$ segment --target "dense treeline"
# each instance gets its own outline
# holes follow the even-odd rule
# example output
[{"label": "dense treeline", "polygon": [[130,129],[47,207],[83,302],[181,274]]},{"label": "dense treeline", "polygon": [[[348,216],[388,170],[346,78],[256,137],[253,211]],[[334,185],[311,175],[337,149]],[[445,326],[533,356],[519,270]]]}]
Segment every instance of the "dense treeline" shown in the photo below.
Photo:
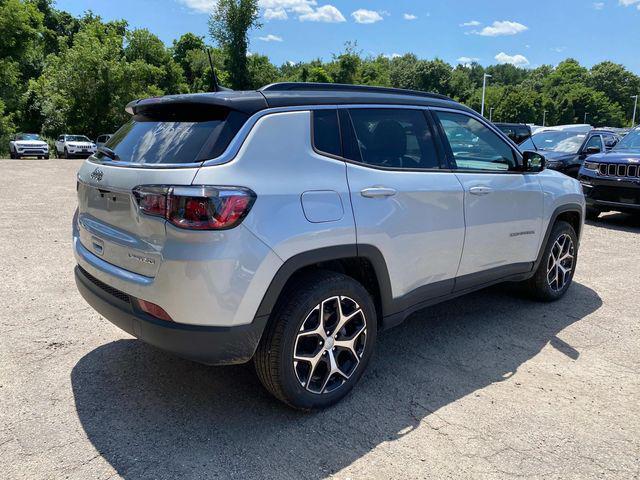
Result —
[{"label": "dense treeline", "polygon": [[[106,22],[90,12],[79,18],[54,8],[52,0],[0,0],[0,152],[7,149],[7,137],[18,131],[39,132],[50,137],[64,132],[85,134],[93,138],[99,134],[111,132],[127,118],[123,107],[132,99],[167,94],[209,91],[212,74],[206,52],[207,40],[190,33],[183,35],[168,48],[157,36],[145,29],[130,29],[125,21]],[[229,48],[211,48],[214,65],[223,86],[254,88],[277,81],[334,82],[389,86],[443,93],[480,111],[483,73],[492,74],[486,95],[486,112],[493,107],[493,120],[540,123],[546,110],[547,124],[582,123],[586,113],[588,122],[598,126],[622,126],[629,125],[633,108],[632,96],[640,91],[640,78],[621,65],[604,62],[587,69],[571,58],[554,67],[546,65],[533,69],[524,69],[505,64],[484,68],[478,64],[452,66],[441,60],[423,60],[411,54],[398,57],[364,57],[354,44],[347,44],[343,52],[334,55],[330,61],[319,60],[276,67],[266,56],[254,54],[238,59]],[[214,15],[211,22],[211,33],[217,45],[224,47],[224,23]],[[248,27],[259,26],[257,16],[238,19]]]}]

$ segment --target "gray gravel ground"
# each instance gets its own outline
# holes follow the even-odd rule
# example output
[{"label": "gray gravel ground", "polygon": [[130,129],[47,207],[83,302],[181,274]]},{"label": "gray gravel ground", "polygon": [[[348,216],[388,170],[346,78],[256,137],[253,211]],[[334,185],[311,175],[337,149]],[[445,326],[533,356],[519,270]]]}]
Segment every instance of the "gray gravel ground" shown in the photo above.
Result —
[{"label": "gray gravel ground", "polygon": [[287,409],[265,393],[249,366],[209,368],[175,358],[136,341],[94,313],[75,291],[69,226],[75,206],[75,173],[81,162],[69,160],[31,161],[0,161],[0,449],[0,477],[8,479],[37,478],[164,478],[272,478],[276,479],[365,478],[640,478],[640,327],[640,220],[614,213],[586,227],[576,279],[566,297],[557,304],[538,304],[519,298],[503,285],[417,313],[405,324],[380,336],[375,360],[353,394],[336,407],[320,413],[302,414]]}]

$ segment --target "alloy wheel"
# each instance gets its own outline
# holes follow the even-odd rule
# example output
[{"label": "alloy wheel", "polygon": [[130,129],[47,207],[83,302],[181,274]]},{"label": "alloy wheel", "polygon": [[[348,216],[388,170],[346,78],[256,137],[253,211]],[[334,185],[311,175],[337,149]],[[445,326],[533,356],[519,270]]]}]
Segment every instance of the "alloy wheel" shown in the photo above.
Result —
[{"label": "alloy wheel", "polygon": [[547,266],[547,281],[549,286],[553,291],[558,292],[564,288],[571,278],[571,274],[574,267],[574,244],[570,235],[566,234],[562,234],[554,243],[549,255]]},{"label": "alloy wheel", "polygon": [[295,340],[293,356],[293,366],[300,385],[310,392],[316,394],[326,394],[334,391],[343,385],[353,375],[361,361],[366,346],[367,322],[363,310],[353,299],[343,296],[336,296],[325,299],[313,308],[303,321]]}]

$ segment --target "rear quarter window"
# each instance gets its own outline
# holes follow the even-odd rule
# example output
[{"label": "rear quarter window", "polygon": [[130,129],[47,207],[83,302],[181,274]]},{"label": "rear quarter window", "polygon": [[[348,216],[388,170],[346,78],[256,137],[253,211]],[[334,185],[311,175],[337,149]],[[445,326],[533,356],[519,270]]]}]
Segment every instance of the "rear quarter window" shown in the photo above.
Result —
[{"label": "rear quarter window", "polygon": [[321,153],[325,153],[336,156],[342,156],[342,151],[340,134],[337,111],[332,109],[326,110],[316,110],[312,112],[313,118],[313,144],[315,149]]}]

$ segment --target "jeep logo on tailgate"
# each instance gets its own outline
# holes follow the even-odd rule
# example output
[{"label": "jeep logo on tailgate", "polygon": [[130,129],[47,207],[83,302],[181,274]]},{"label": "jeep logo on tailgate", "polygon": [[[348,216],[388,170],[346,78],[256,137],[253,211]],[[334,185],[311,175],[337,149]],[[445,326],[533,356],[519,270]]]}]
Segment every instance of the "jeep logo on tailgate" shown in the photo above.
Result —
[{"label": "jeep logo on tailgate", "polygon": [[96,168],[90,175],[91,179],[95,180],[95,181],[99,182],[102,180],[104,173],[103,175],[103,171],[98,168]]}]

